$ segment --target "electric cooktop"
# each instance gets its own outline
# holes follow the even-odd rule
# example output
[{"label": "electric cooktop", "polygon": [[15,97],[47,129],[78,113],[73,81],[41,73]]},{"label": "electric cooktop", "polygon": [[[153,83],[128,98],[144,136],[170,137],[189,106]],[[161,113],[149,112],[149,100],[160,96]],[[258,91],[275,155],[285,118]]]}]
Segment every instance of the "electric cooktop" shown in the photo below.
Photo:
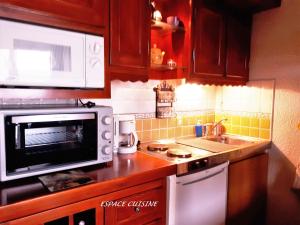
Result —
[{"label": "electric cooktop", "polygon": [[177,176],[182,175],[205,169],[216,165],[225,161],[218,157],[216,161],[215,154],[209,151],[202,149],[193,147],[178,143],[174,140],[166,139],[168,140],[161,140],[153,142],[145,143],[141,144],[140,149],[138,149],[142,152],[167,161],[177,164]]}]

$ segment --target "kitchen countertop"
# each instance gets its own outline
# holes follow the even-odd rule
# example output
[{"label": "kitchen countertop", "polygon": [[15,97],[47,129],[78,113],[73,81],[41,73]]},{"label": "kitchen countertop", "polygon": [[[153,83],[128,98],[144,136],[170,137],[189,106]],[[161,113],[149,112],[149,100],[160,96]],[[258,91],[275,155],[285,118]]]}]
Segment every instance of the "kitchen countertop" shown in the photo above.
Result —
[{"label": "kitchen countertop", "polygon": [[175,163],[179,161],[179,163],[177,166],[177,174],[183,175],[188,172],[188,164],[182,162],[189,161],[189,158],[178,159],[176,158],[168,157],[164,154],[157,153],[153,152],[147,150],[147,145],[155,143],[166,144],[170,146],[174,144],[180,144],[175,147],[176,148],[185,149],[193,151],[194,149],[205,150],[201,155],[198,150],[196,159],[207,158],[209,166],[215,166],[228,161],[232,163],[246,159],[252,157],[256,155],[265,153],[267,149],[269,149],[271,145],[271,141],[269,140],[255,138],[242,136],[232,135],[223,135],[225,136],[246,141],[245,143],[241,144],[227,144],[211,141],[207,139],[212,137],[188,137],[177,139],[168,139],[144,143],[141,144],[141,151],[145,154],[151,155],[154,157],[158,157],[167,161]]},{"label": "kitchen countertop", "polygon": [[236,138],[243,140],[248,141],[248,143],[238,145],[230,144],[225,144],[217,142],[211,141],[205,138],[196,138],[194,137],[190,138],[186,138],[178,140],[179,143],[184,143],[188,145],[210,151],[215,150],[209,157],[218,161],[224,161],[228,160],[230,163],[242,160],[258,154],[263,153],[267,149],[271,147],[271,141],[269,140],[247,137],[232,135],[227,135],[225,136]]},{"label": "kitchen countertop", "polygon": [[[90,184],[58,192],[50,193],[39,181],[37,177],[27,178],[21,180],[6,182],[0,184],[0,223],[10,220],[16,219],[16,210],[18,213],[18,218],[26,216],[43,211],[66,205],[94,197],[106,194],[140,184],[168,176],[176,173],[177,165],[175,164],[138,151],[133,154],[123,155],[115,154],[112,165],[108,166],[101,165],[86,168],[83,170],[97,182]],[[231,163],[237,161],[245,159],[261,153],[270,147],[270,141],[266,140],[256,139],[253,143],[249,143],[241,145],[230,145],[204,140],[200,138],[189,138],[193,141],[197,141],[198,145],[204,149],[211,148],[217,149],[218,153],[211,153],[208,157],[216,163],[220,163],[229,160]]]},{"label": "kitchen countertop", "polygon": [[97,181],[94,183],[54,193],[50,193],[39,181],[37,177],[29,178],[25,178],[21,180],[6,182],[0,184],[0,223],[9,220],[16,219],[16,211],[18,218],[22,217],[61,206],[73,203],[94,197],[106,194],[140,184],[165,177],[176,173],[176,165],[166,161],[138,152],[133,154],[123,155],[115,154],[112,165],[108,166],[104,166],[104,165],[89,167],[83,170],[90,176]]}]

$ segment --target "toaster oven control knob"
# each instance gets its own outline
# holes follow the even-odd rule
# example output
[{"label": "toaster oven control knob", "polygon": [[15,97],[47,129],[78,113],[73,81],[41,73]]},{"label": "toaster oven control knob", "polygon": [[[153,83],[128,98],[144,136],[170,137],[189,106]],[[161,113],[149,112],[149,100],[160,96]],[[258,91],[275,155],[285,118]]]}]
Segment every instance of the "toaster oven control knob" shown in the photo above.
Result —
[{"label": "toaster oven control knob", "polygon": [[108,146],[104,146],[102,150],[102,152],[104,155],[108,155],[111,154],[111,148]]},{"label": "toaster oven control knob", "polygon": [[103,132],[102,135],[103,139],[108,140],[109,140],[113,137],[112,136],[111,132],[107,131]]},{"label": "toaster oven control knob", "polygon": [[103,117],[102,121],[104,125],[110,125],[112,123],[112,119],[108,116],[104,116],[106,117]]}]

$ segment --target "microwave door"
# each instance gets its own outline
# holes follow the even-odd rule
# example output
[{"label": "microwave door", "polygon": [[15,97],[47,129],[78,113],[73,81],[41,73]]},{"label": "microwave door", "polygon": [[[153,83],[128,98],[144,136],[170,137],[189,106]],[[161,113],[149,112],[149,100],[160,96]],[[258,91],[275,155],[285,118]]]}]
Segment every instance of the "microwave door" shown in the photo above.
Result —
[{"label": "microwave door", "polygon": [[84,60],[85,51],[84,47],[85,43],[85,35],[77,33],[27,24],[17,23],[9,21],[0,20],[0,67],[2,71],[0,81],[2,85],[30,86],[53,87],[85,87]]}]

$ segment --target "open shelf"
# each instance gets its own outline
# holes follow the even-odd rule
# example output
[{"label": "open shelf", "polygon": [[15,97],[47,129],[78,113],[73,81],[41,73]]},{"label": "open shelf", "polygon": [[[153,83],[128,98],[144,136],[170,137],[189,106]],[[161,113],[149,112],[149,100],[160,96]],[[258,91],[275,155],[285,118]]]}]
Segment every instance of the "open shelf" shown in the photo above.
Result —
[{"label": "open shelf", "polygon": [[163,22],[152,20],[151,25],[151,29],[154,30],[159,30],[167,32],[183,32],[185,31],[184,27],[177,26],[171,25],[165,22]]},{"label": "open shelf", "polygon": [[186,67],[182,67],[178,66],[174,67],[170,67],[167,65],[158,65],[152,64],[151,66],[151,70],[164,71],[170,71],[181,70],[185,70],[188,68]]}]

